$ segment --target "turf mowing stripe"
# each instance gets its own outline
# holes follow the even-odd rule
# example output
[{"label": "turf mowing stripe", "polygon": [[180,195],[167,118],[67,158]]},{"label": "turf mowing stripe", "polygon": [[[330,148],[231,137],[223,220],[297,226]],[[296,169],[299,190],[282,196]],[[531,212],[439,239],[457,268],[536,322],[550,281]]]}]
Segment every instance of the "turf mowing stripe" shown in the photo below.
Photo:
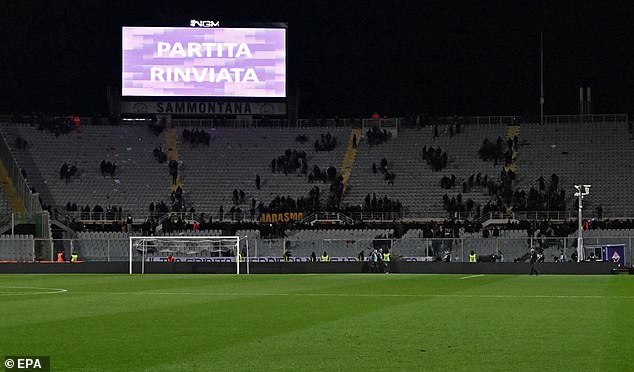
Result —
[{"label": "turf mowing stripe", "polygon": [[370,294],[350,293],[346,294],[340,293],[249,293],[227,292],[222,293],[206,292],[77,292],[73,291],[67,293],[87,295],[196,295],[219,296],[227,296],[231,297],[240,296],[286,296],[309,297],[415,297],[462,298],[502,298],[549,299],[553,298],[560,299],[634,299],[634,296],[614,296],[592,295],[497,295],[493,294],[489,295],[485,294],[480,295],[458,294]]},{"label": "turf mowing stripe", "polygon": [[459,278],[459,279],[463,280],[461,279],[466,279],[478,277],[484,276],[484,274],[479,274],[475,275],[472,275]]}]

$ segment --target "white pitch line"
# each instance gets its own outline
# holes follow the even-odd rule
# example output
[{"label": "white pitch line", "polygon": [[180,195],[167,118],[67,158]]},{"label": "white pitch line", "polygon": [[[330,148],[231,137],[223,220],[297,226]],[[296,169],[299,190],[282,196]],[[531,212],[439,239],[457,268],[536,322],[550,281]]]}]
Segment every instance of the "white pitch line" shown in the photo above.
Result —
[{"label": "white pitch line", "polygon": [[426,298],[485,298],[508,299],[606,299],[634,299],[634,296],[614,296],[592,295],[507,295],[485,294],[478,295],[472,294],[382,294],[342,293],[248,293],[232,292],[228,293],[200,292],[75,292],[71,291],[72,294],[96,295],[168,295],[201,296],[234,297],[246,296],[259,297],[279,296],[282,297],[363,297],[374,298],[381,297]]},{"label": "white pitch line", "polygon": [[[55,288],[30,287],[14,286],[0,286],[0,296],[5,296],[28,295],[33,295],[54,294],[63,293],[68,291],[67,289]],[[2,289],[29,289],[40,290],[37,292],[2,292]]]},{"label": "white pitch line", "polygon": [[475,275],[472,275],[459,278],[459,279],[463,280],[461,279],[466,279],[478,277],[484,276],[484,274],[479,274]]}]

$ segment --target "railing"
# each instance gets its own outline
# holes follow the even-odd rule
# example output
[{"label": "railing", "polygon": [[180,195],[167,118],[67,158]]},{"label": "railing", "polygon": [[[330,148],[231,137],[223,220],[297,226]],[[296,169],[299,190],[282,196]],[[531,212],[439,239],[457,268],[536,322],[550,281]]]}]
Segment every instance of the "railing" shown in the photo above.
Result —
[{"label": "railing", "polygon": [[315,212],[305,217],[301,222],[305,224],[313,224],[317,221],[326,221],[339,222],[343,224],[353,224],[354,220],[348,216],[340,212]]},{"label": "railing", "polygon": [[67,211],[62,207],[55,207],[58,212],[53,211],[53,216],[56,220],[72,222],[72,221],[79,222],[86,224],[110,224],[114,222],[120,222],[126,219],[129,213],[131,215],[135,224],[144,222],[151,217],[160,223],[169,218],[186,220],[189,221],[195,220],[201,223],[210,221],[215,222],[223,221],[232,222],[259,222],[259,216],[257,213],[252,216],[249,211],[237,212],[224,212],[221,217],[219,212],[210,213],[174,212],[160,212],[141,214],[133,214],[126,210],[119,212],[108,212],[80,211]]},{"label": "railing", "polygon": [[[237,119],[220,117],[216,118],[186,119],[172,118],[172,126],[203,127],[303,127],[360,127],[363,121],[396,121],[399,125],[402,123],[410,126],[416,121],[405,118],[371,119],[317,118],[297,119],[295,123],[285,119],[264,119],[242,118]],[[537,116],[521,116],[517,115],[499,116],[456,116],[428,117],[424,119],[426,125],[438,124],[445,125],[457,124],[478,125],[506,125],[539,124],[541,119]],[[590,115],[544,115],[544,124],[587,123],[629,123],[629,118],[627,114],[594,114]],[[0,115],[0,122],[9,122],[35,123],[39,118],[32,115]],[[80,117],[82,125],[103,125],[108,123],[107,118]],[[147,118],[125,119],[119,124],[141,124],[145,125],[151,120]]]},{"label": "railing", "polygon": [[[544,255],[544,262],[554,262],[563,254],[567,262],[576,250],[577,239],[569,237],[548,238],[544,237],[506,237],[503,232],[501,237],[477,238],[472,237],[454,238],[363,238],[301,239],[291,237],[283,239],[248,238],[240,242],[242,255],[246,257],[246,245],[248,240],[249,257],[278,260],[288,251],[292,257],[307,260],[313,252],[319,257],[323,252],[327,252],[331,258],[341,258],[347,260],[357,260],[362,251],[366,261],[372,249],[389,249],[395,260],[423,260],[428,261],[446,259],[452,262],[467,262],[471,251],[475,252],[481,261],[502,260],[506,262],[524,262],[533,248]],[[52,240],[34,239],[35,244],[47,244],[51,249],[43,259],[55,260],[58,252],[63,252],[68,259],[73,251],[78,253],[80,261],[127,261],[129,257],[129,239],[105,239],[58,239]],[[170,254],[183,260],[193,261],[222,256],[230,260],[235,254],[229,251],[222,253],[218,250],[209,251],[209,239],[197,243],[190,239],[186,244],[181,240],[156,241],[147,252],[148,257],[160,263],[160,258]],[[632,260],[632,236],[606,236],[602,237],[584,237],[584,246],[588,257],[590,252],[595,252],[601,258],[601,250],[607,245],[623,245],[625,257],[620,260],[621,265],[631,266]],[[0,239],[1,260],[12,260],[6,253],[14,240]],[[140,252],[134,251],[134,260],[140,260]],[[23,247],[28,255],[31,251],[29,245]]]},{"label": "railing", "polygon": [[[551,124],[574,123],[628,123],[628,114],[593,114],[591,115],[548,115],[544,116],[544,124]],[[539,123],[539,120],[536,122]]]},{"label": "railing", "polygon": [[359,127],[361,124],[361,119],[350,119],[328,118],[316,119],[297,119],[297,127],[303,128],[304,127]]},{"label": "railing", "polygon": [[200,127],[223,128],[237,128],[260,127],[285,128],[292,126],[290,121],[287,119],[245,119],[247,118],[235,119],[216,118],[212,119],[207,118],[195,119],[184,119],[174,118],[172,121],[172,126],[177,127]]},{"label": "railing", "polygon": [[[318,217],[315,213],[308,213],[301,222],[308,224],[319,218],[326,219],[339,220],[343,223],[350,224],[357,222],[367,222],[388,223],[396,221],[413,222],[442,221],[446,219],[459,221],[470,220],[482,223],[491,219],[505,220],[536,221],[548,220],[555,221],[576,220],[578,212],[570,210],[568,211],[528,211],[506,212],[490,212],[478,215],[474,212],[414,212],[408,211],[398,212],[330,212],[326,211],[320,212]],[[161,212],[149,213],[141,215],[131,214],[135,224],[144,222],[152,216],[159,224],[169,218],[191,221],[195,220],[200,223],[210,222],[247,222],[256,223],[260,222],[260,214],[256,212],[252,216],[250,210],[240,212],[224,212],[221,219],[220,212]],[[125,220],[129,212],[99,212],[67,211],[62,207],[56,207],[57,212],[53,211],[53,218],[60,221],[74,221],[86,224],[109,224]],[[603,211],[602,219],[619,220],[634,219],[632,214],[625,211]],[[588,209],[583,212],[584,219],[598,218],[597,211]],[[10,222],[10,215],[0,219],[0,226]]]},{"label": "railing", "polygon": [[[0,136],[0,157],[8,174],[14,186],[24,205],[26,211],[26,215],[16,215],[23,222],[28,220],[35,223],[35,231],[36,237],[46,239],[51,237],[50,217],[48,212],[42,209],[38,193],[33,193],[21,171],[8,145],[5,140],[4,136]],[[34,247],[36,254],[44,248],[36,244]],[[15,213],[11,222],[11,227],[15,226],[16,222]]]},{"label": "railing", "polygon": [[[491,212],[484,214],[478,218],[482,223],[483,222],[489,219],[512,219],[534,221],[549,220],[553,221],[576,220],[578,211],[568,210],[566,211],[527,211],[505,212]],[[616,210],[607,211],[603,211],[601,215],[601,219],[617,219],[621,220],[630,219],[634,219],[631,212],[624,209],[620,211]],[[583,218],[586,219],[599,218],[598,211],[591,209],[586,209],[583,213]],[[465,214],[460,214],[461,219],[474,217],[473,215]]]},{"label": "railing", "polygon": [[[294,122],[287,119],[217,118],[183,119],[173,118],[171,125],[175,127],[241,128],[256,127],[284,128],[331,127],[348,127],[357,128],[362,126],[362,122],[387,121],[385,126],[389,128],[389,122],[394,121],[407,127],[417,127],[416,120],[408,118],[373,119],[339,119],[335,118],[313,119],[298,119]],[[431,125],[449,125],[453,124],[470,125],[532,125],[539,124],[540,118],[532,116],[528,117],[512,116],[455,116],[451,117],[427,117],[422,124]],[[548,115],[544,117],[544,124],[589,123],[625,124],[629,122],[628,114],[606,114],[602,115]],[[134,125],[147,125],[151,120],[147,118],[130,118],[120,121],[117,125],[123,124]],[[97,121],[89,117],[83,117],[81,125],[110,125],[108,119],[101,118]],[[38,118],[32,117],[20,117],[19,122],[33,123]],[[4,114],[0,119],[5,122],[10,122],[18,119]]]},{"label": "railing", "polygon": [[466,124],[469,125],[517,125],[523,122],[523,118],[520,116],[455,116],[451,117],[427,118],[427,124],[435,124],[448,125],[460,123],[462,125]]},{"label": "railing", "polygon": [[39,201],[39,194],[32,192],[22,173],[20,168],[17,164],[9,147],[5,140],[4,136],[0,136],[0,156],[9,176],[13,183],[15,188],[23,202],[27,213],[32,215],[42,211],[41,204]]}]

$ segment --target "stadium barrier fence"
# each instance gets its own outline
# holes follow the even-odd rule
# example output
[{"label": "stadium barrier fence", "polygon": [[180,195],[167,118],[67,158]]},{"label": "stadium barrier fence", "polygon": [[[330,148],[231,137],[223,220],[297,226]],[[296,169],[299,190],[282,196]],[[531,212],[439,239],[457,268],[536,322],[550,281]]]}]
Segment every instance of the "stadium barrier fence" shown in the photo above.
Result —
[{"label": "stadium barrier fence", "polygon": [[[462,238],[412,238],[394,239],[386,238],[364,239],[272,239],[250,238],[241,241],[241,254],[246,259],[247,253],[244,247],[248,239],[249,246],[248,257],[252,260],[263,262],[283,260],[285,251],[290,253],[289,261],[307,261],[314,251],[318,261],[323,252],[327,252],[332,261],[358,261],[359,254],[363,251],[364,260],[368,260],[373,249],[386,248],[391,252],[394,261],[430,261],[447,260],[451,262],[464,263],[468,262],[471,251],[475,252],[481,262],[524,262],[527,258],[532,247],[543,253],[545,262],[555,262],[562,252],[568,261],[576,250],[577,239],[572,237],[560,238],[512,238],[504,237],[474,238],[466,237]],[[80,261],[109,262],[129,261],[129,240],[100,238],[94,239],[59,239],[47,240],[35,238],[32,246],[50,246],[50,260],[55,262],[58,252],[63,252],[68,261],[72,252],[77,252]],[[587,252],[594,251],[599,258],[601,248],[608,245],[624,245],[626,258],[621,262],[626,266],[632,266],[632,236],[584,237],[584,245]],[[202,254],[190,247],[169,251],[170,254],[184,261],[206,260],[211,261],[232,261],[235,253],[227,252],[225,257]],[[17,253],[12,254],[13,240],[9,238],[0,240],[0,257],[7,261],[30,261],[32,256]],[[156,251],[147,251],[147,260],[151,262],[162,262],[168,253]],[[136,254],[134,260],[141,261],[140,254]]]}]

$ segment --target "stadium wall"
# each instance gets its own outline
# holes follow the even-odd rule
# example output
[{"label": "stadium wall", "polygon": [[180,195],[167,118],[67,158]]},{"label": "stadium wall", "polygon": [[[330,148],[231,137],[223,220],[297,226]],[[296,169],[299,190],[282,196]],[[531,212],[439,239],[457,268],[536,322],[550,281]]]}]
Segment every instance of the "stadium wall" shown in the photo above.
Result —
[{"label": "stadium wall", "polygon": [[[528,274],[531,266],[527,263],[454,263],[432,262],[391,262],[390,267],[390,273],[435,274]],[[76,273],[114,273],[125,274],[129,272],[129,265],[125,262],[85,262],[81,263],[6,263],[0,264],[0,273],[61,273],[65,274]],[[252,274],[347,273],[369,273],[369,264],[365,262],[331,262],[327,263],[287,262],[271,262],[269,263],[251,263],[249,269]],[[233,274],[237,271],[234,263],[182,263],[145,263],[145,273],[160,274]],[[610,274],[612,269],[617,267],[615,263],[590,262],[580,263],[541,263],[536,266],[541,274],[574,274],[578,275],[595,274]],[[140,263],[134,263],[133,272],[141,273]],[[246,272],[246,264],[242,264],[241,272]]]}]

